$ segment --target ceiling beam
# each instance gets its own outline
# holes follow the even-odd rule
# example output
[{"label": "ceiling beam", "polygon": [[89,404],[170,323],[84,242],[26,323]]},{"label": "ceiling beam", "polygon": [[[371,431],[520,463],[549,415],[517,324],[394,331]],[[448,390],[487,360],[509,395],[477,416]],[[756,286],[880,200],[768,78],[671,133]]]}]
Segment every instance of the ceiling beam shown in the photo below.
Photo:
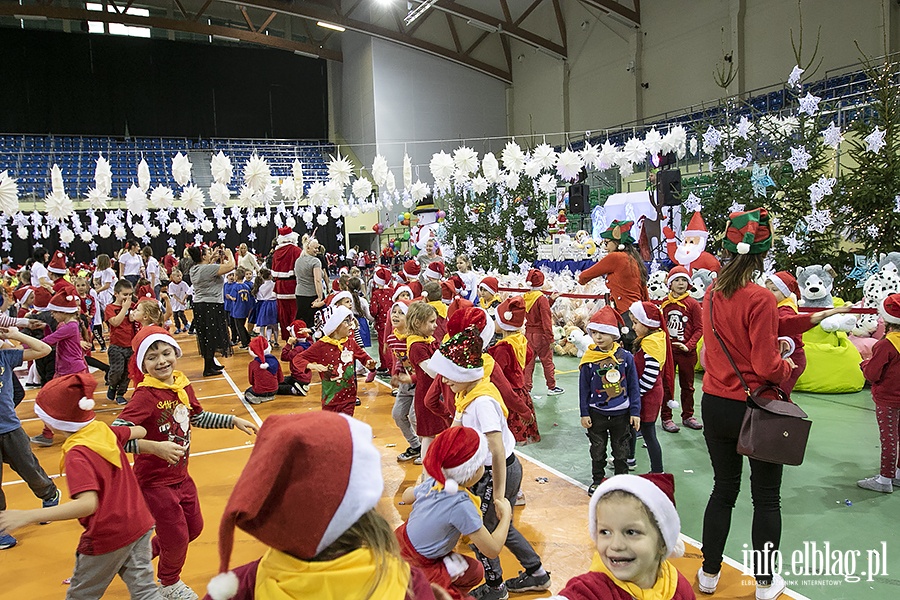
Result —
[{"label": "ceiling beam", "polygon": [[52,19],[79,21],[97,21],[107,23],[119,23],[130,25],[193,33],[208,36],[214,35],[230,37],[246,42],[288,51],[298,50],[308,54],[314,54],[322,58],[342,63],[342,53],[312,45],[283,38],[226,26],[210,25],[189,20],[181,20],[159,17],[146,17],[106,12],[88,11],[83,9],[34,5],[2,4],[0,6],[0,16],[26,15],[43,16]]},{"label": "ceiling beam", "polygon": [[581,0],[585,4],[600,9],[609,14],[616,15],[624,19],[631,25],[637,27],[641,26],[640,13],[640,0],[633,0],[634,9],[629,9],[624,6],[615,0]]}]

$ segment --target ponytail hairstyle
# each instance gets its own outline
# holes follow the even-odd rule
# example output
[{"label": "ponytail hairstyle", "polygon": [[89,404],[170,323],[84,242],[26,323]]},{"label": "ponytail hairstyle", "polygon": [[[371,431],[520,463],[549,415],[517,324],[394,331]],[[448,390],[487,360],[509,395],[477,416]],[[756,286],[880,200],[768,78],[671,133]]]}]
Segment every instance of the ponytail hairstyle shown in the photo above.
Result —
[{"label": "ponytail hairstyle", "polygon": [[256,297],[262,284],[266,281],[271,280],[271,272],[269,269],[262,267],[255,278],[251,294]]},{"label": "ponytail hairstyle", "polygon": [[363,316],[363,313],[360,301],[360,297],[362,290],[362,283],[359,277],[354,277],[349,279],[347,289],[350,293],[352,297],[354,308],[354,313],[358,316]]},{"label": "ponytail hairstyle", "polygon": [[[720,272],[714,283],[713,290],[721,292],[725,298],[731,298],[734,293],[745,286],[753,280],[757,272],[763,273],[765,252],[750,254],[734,254]],[[726,253],[730,254],[726,249]]]}]

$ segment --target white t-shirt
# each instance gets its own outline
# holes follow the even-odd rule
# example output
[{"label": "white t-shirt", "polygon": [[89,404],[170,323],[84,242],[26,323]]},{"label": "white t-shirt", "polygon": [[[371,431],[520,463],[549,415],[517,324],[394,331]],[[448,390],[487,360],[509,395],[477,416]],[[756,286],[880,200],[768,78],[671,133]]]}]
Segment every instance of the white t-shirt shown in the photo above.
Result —
[{"label": "white t-shirt", "polygon": [[31,266],[30,270],[31,274],[31,286],[36,287],[42,286],[40,281],[42,278],[49,280],[49,276],[47,268],[42,263],[34,262]]},{"label": "white t-shirt", "polygon": [[125,251],[119,257],[119,261],[123,268],[123,276],[140,275],[140,270],[143,265],[143,261],[140,255],[133,255],[129,252]]},{"label": "white t-shirt", "polygon": [[[489,396],[481,396],[472,401],[462,413],[460,421],[463,426],[469,427],[484,434],[500,431],[505,451],[505,458],[509,457],[515,449],[515,438],[507,425],[507,421],[498,402]],[[490,452],[486,456],[484,465],[489,467],[493,464]]]},{"label": "white t-shirt", "polygon": [[148,258],[145,269],[147,278],[153,286],[154,286],[160,283],[160,267],[159,262],[152,256]]},{"label": "white t-shirt", "polygon": [[275,300],[276,296],[274,290],[274,280],[266,280],[260,285],[256,299],[261,302],[264,301]]},{"label": "white t-shirt", "polygon": [[100,281],[101,287],[105,284],[109,284],[108,292],[112,293],[115,283],[119,280],[114,271],[111,267],[100,271],[96,271],[93,278]]},{"label": "white t-shirt", "polygon": [[188,296],[191,295],[190,286],[183,280],[178,283],[170,282],[168,286],[168,292],[171,302],[173,311],[181,311],[186,310],[187,306],[185,302],[181,302],[180,298],[182,298],[186,301]]}]

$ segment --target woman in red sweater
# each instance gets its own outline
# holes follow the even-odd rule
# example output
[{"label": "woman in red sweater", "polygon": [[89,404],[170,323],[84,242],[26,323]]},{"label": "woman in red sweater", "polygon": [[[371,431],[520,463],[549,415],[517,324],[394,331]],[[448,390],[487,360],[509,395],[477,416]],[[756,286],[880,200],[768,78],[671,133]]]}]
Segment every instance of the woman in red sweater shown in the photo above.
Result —
[{"label": "woman in red sweater", "polygon": [[622,317],[628,329],[628,333],[623,334],[622,341],[624,347],[631,352],[634,335],[629,314],[629,307],[636,302],[649,301],[647,286],[647,269],[635,246],[636,241],[630,232],[633,225],[633,221],[620,221],[614,220],[601,236],[605,241],[606,256],[579,275],[579,282],[582,286],[599,276],[605,276],[607,285],[610,291],[609,301]]},{"label": "woman in red sweater", "polygon": [[[795,365],[790,359],[782,359],[779,352],[778,331],[779,317],[775,299],[771,291],[752,282],[755,274],[763,271],[763,260],[772,243],[772,234],[766,209],[756,209],[751,211],[731,214],[722,244],[733,256],[707,293],[703,303],[704,366],[703,393],[701,407],[704,425],[704,434],[714,473],[714,486],[705,511],[702,538],[703,564],[698,573],[699,590],[709,594],[714,593],[719,578],[723,553],[729,531],[731,516],[740,488],[743,458],[737,451],[737,441],[746,409],[747,394],[713,331],[714,326],[750,390],[768,382],[779,384],[788,378]],[[783,466],[749,458],[753,507],[752,543],[755,557],[766,557],[761,561],[754,561],[757,600],[776,599],[786,587],[783,578],[772,571],[771,555],[779,547],[782,526],[780,495]]]}]

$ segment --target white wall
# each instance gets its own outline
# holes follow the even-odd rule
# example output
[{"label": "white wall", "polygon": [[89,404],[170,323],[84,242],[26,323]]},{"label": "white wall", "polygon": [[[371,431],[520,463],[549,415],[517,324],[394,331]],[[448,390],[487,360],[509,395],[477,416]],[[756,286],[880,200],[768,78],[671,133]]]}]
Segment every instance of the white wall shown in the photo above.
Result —
[{"label": "white wall", "polygon": [[340,107],[340,121],[336,123],[336,139],[349,143],[360,160],[370,166],[374,157],[374,144],[376,140],[376,123],[373,66],[373,40],[369,36],[348,31],[342,34],[343,63],[340,68],[340,85],[338,90],[340,97],[332,101],[332,106]]}]

